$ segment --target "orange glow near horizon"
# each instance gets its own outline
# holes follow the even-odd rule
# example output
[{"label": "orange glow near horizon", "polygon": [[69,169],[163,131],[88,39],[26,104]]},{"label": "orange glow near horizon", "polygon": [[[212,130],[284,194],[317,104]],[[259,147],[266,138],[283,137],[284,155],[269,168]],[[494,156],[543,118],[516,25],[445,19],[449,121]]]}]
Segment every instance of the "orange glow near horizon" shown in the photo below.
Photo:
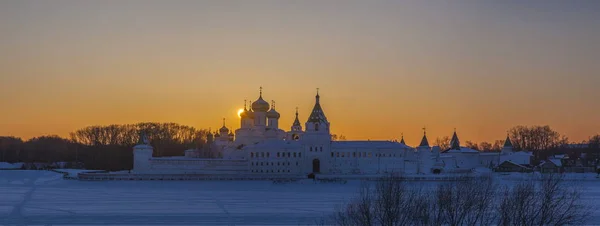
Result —
[{"label": "orange glow near horizon", "polygon": [[200,128],[221,128],[223,116],[229,128],[239,129],[239,109],[243,108],[244,100],[256,101],[261,85],[265,101],[276,100],[280,128],[290,130],[297,106],[303,127],[314,105],[316,88],[320,88],[321,104],[331,125],[332,133],[345,135],[349,140],[399,140],[403,132],[408,145],[418,145],[425,125],[431,144],[437,137],[451,136],[455,127],[461,140],[478,142],[504,139],[507,129],[519,125],[549,125],[575,143],[600,133],[600,104],[600,75],[600,48],[596,41],[600,34],[600,17],[598,4],[580,2],[576,4],[561,3],[549,4],[529,2],[526,8],[513,1],[488,2],[382,1],[349,1],[342,4],[332,1],[150,1],[140,0],[118,1],[21,1],[0,1],[0,27],[4,31],[0,47],[0,136],[18,136],[26,139],[42,135],[68,136],[70,132],[87,126],[149,122],[173,122]]}]

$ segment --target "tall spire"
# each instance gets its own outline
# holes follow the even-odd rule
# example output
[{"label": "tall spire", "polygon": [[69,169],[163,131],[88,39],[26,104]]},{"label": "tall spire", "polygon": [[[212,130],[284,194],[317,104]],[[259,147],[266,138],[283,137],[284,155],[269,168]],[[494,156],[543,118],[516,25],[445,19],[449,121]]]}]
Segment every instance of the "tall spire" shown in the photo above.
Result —
[{"label": "tall spire", "polygon": [[419,146],[420,147],[429,147],[429,145],[426,135],[426,128],[424,128],[426,127],[422,128],[424,132],[424,135]]},{"label": "tall spire", "polygon": [[223,118],[222,121],[223,119],[223,127],[227,127],[225,125],[225,120],[227,119]]},{"label": "tall spire", "polygon": [[460,142],[457,135],[456,131],[456,127],[454,130],[454,132],[452,138],[450,142],[450,146],[451,146],[450,148],[454,150],[460,150]]},{"label": "tall spire", "polygon": [[259,89],[259,97],[263,98],[262,97],[262,86],[260,86]]},{"label": "tall spire", "polygon": [[298,114],[298,107],[296,107],[295,119],[293,123],[293,126],[301,126],[299,121]]},{"label": "tall spire", "polygon": [[316,97],[316,102],[319,103],[320,101],[319,88],[316,88],[317,92]]},{"label": "tall spire", "polygon": [[508,133],[507,131],[507,135],[504,145],[505,148],[511,147],[510,148],[514,147],[513,146]]},{"label": "tall spire", "polygon": [[401,136],[401,140],[400,143],[402,144],[406,144],[404,140],[404,137],[402,132]]},{"label": "tall spire", "polygon": [[273,100],[271,100],[271,106],[274,111],[275,109],[275,101]]},{"label": "tall spire", "polygon": [[320,96],[318,92],[319,89],[317,88],[316,102],[311,113],[309,117],[308,122],[319,123],[328,123],[326,116],[325,116],[321,106],[320,105]]},{"label": "tall spire", "polygon": [[245,98],[244,103],[244,111],[247,111],[247,101]]}]

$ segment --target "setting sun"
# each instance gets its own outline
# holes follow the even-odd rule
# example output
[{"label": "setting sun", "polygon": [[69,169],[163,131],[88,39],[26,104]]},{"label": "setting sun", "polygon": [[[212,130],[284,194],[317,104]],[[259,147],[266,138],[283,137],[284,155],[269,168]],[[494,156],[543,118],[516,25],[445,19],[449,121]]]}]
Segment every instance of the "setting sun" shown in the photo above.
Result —
[{"label": "setting sun", "polygon": [[239,109],[237,112],[238,117],[242,118],[241,117],[241,113],[245,110],[242,109]]}]

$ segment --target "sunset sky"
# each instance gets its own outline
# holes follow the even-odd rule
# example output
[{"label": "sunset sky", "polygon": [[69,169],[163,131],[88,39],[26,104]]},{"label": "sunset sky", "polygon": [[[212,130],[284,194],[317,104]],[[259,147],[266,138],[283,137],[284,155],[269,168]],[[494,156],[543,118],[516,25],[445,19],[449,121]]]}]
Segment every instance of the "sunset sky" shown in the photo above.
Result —
[{"label": "sunset sky", "polygon": [[313,105],[316,88],[320,88],[322,105],[334,132],[350,139],[399,139],[403,132],[409,145],[417,145],[425,125],[431,141],[440,136],[449,136],[456,127],[462,140],[489,141],[504,138],[508,128],[517,125],[550,125],[574,141],[580,141],[600,132],[600,1],[524,1],[518,0],[496,1],[334,1],[284,1],[254,1],[76,0],[0,0],[0,135],[27,137],[54,134],[64,136],[79,128],[91,125],[120,124],[146,121],[175,122],[201,128],[219,128],[223,117],[227,118],[227,127],[240,128],[236,111],[243,107],[244,99],[257,100],[260,85],[266,101],[275,100],[277,109],[281,114],[280,127],[289,131],[296,106],[300,111],[301,121],[305,122]]}]

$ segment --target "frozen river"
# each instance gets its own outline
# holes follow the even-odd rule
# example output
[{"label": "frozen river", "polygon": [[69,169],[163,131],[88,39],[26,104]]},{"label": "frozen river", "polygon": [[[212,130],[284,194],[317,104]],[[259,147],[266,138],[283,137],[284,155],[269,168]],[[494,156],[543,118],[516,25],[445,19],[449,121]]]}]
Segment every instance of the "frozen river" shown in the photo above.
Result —
[{"label": "frozen river", "polygon": [[[63,180],[61,174],[45,171],[0,171],[0,225],[190,225],[313,225],[324,216],[332,212],[335,206],[341,204],[354,196],[361,182],[353,181],[344,184],[314,184],[310,181],[298,184],[274,184],[264,181],[115,181],[95,182]],[[591,224],[600,223],[600,181],[587,181],[580,183],[585,201],[593,205],[593,218]]]}]

